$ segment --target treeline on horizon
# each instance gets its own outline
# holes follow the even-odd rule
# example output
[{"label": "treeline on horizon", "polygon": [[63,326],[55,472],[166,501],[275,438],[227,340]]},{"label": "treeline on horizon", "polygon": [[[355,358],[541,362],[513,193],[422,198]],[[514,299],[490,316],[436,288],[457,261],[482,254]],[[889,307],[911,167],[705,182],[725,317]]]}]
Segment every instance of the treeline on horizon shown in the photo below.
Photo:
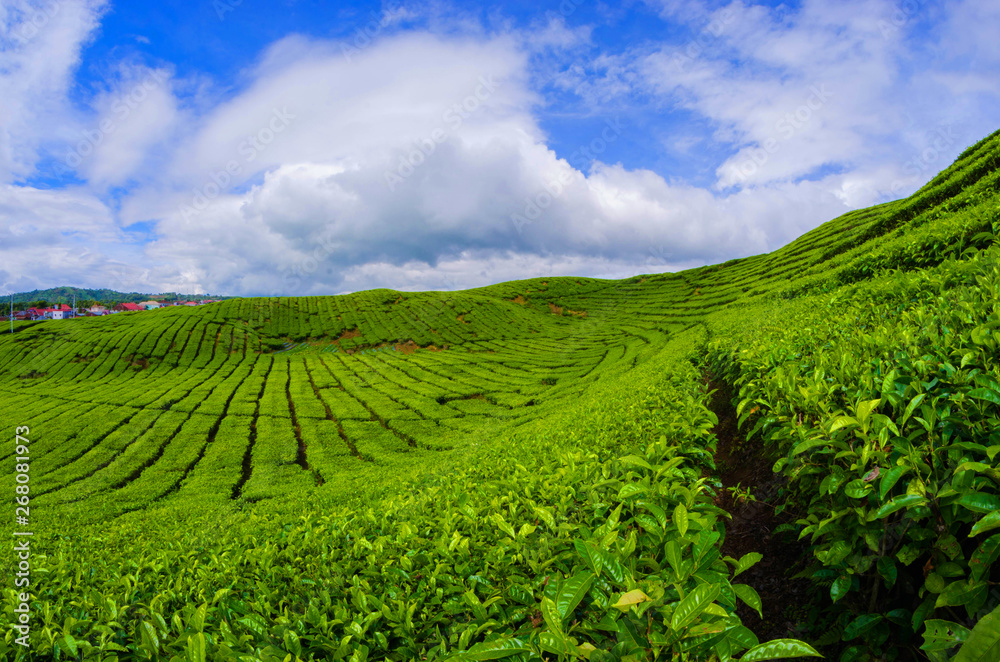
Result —
[{"label": "treeline on horizon", "polygon": [[17,293],[6,296],[4,303],[9,306],[12,299],[15,311],[21,311],[34,307],[39,308],[62,303],[71,304],[75,295],[77,307],[123,303],[137,303],[150,300],[195,300],[207,298],[222,299],[234,298],[229,296],[194,293],[149,293],[131,292],[127,293],[105,288],[98,289],[76,288],[67,286]]}]

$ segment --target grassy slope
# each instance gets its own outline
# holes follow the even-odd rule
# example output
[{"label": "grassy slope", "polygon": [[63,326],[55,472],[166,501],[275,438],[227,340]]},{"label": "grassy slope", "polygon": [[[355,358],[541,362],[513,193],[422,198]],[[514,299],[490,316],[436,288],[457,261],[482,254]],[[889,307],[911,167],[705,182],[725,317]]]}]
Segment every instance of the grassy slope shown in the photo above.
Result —
[{"label": "grassy slope", "polygon": [[[694,412],[671,401],[674,396],[705,399],[690,359],[713,336],[729,348],[783,326],[829,300],[894,280],[889,269],[923,270],[989,246],[995,237],[1000,134],[978,143],[913,197],[836,218],[776,252],[675,274],[641,276],[619,281],[559,278],[518,281],[456,293],[402,293],[380,290],[341,297],[232,300],[201,309],[179,309],[20,327],[18,333],[0,338],[0,389],[4,419],[35,431],[36,529],[67,536],[47,539],[47,553],[62,555],[61,570],[86,567],[99,550],[111,550],[97,572],[125,573],[119,553],[141,542],[147,558],[167,567],[183,567],[184,549],[222,550],[246,545],[246,536],[278,535],[301,517],[352,515],[398,493],[400,484],[428,486],[458,470],[484,481],[507,465],[506,448],[531,469],[555,449],[583,448],[611,458],[678,428],[677,413]],[[205,558],[193,566],[215,582],[232,572]]]}]

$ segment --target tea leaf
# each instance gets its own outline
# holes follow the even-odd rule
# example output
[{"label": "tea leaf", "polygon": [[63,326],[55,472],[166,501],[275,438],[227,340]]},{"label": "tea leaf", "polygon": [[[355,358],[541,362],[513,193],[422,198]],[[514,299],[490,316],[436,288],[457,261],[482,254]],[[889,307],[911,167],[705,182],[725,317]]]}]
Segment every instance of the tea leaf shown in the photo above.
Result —
[{"label": "tea leaf", "polygon": [[804,642],[793,639],[776,639],[754,647],[739,658],[739,662],[758,662],[762,660],[767,660],[797,657],[823,657],[816,650]]},{"label": "tea leaf", "polygon": [[965,638],[965,643],[952,660],[952,662],[993,662],[1000,659],[1000,606],[979,621]]},{"label": "tea leaf", "polygon": [[721,589],[715,585],[706,585],[702,584],[694,589],[677,605],[671,618],[671,627],[675,632],[680,631],[689,624],[709,606],[718,596]]},{"label": "tea leaf", "polygon": [[679,503],[675,508],[674,511],[673,521],[681,536],[685,536],[688,529],[688,512],[684,505]]}]

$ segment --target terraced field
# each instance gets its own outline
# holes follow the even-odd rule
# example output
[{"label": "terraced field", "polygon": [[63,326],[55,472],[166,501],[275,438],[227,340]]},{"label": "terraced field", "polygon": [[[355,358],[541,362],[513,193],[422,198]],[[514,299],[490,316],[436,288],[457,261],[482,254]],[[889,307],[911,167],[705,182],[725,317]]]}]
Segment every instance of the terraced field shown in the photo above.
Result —
[{"label": "terraced field", "polygon": [[74,512],[103,519],[164,502],[258,500],[356,479],[361,473],[388,472],[401,465],[421,464],[463,445],[485,444],[498,426],[517,427],[573,400],[603,375],[633,366],[651,342],[662,342],[664,334],[639,327],[614,333],[580,317],[540,313],[525,306],[466,293],[446,298],[369,291],[355,296],[282,300],[237,299],[202,310],[182,308],[74,321],[71,328],[40,324],[15,333],[4,356],[4,415],[36,429],[36,504],[39,509],[73,504]]},{"label": "terraced field", "polygon": [[[1000,133],[969,148],[957,162],[908,199],[843,215],[773,253],[682,272],[610,281],[581,278],[531,279],[453,293],[366,292],[334,297],[236,299],[198,308],[177,308],[61,322],[22,323],[0,339],[0,415],[8,425],[30,428],[32,525],[43,574],[33,595],[32,658],[7,635],[0,653],[27,659],[439,659],[553,658],[638,659],[674,652],[722,659],[811,654],[795,641],[764,649],[738,615],[764,611],[752,586],[733,583],[758,557],[728,558],[726,485],[720,481],[718,417],[737,416],[755,442],[728,440],[747,460],[775,466],[785,503],[772,494],[771,509],[794,514],[777,524],[804,537],[803,570],[829,605],[793,635],[835,635],[820,644],[849,660],[875,656],[888,640],[936,659],[975,633],[1000,601],[985,588],[999,582],[1000,537],[991,537],[1000,441],[988,426],[1000,416],[996,285],[1000,207]],[[884,535],[865,529],[830,542],[829,524],[850,511]],[[951,442],[946,456],[918,461],[909,447]],[[732,389],[732,410],[709,409],[712,388]],[[921,569],[947,566],[940,585],[924,586]],[[881,472],[896,475],[875,494],[865,486]],[[814,486],[807,477],[824,470],[842,478]],[[0,456],[9,466],[22,451],[7,443]],[[839,455],[824,456],[823,440],[845,444]],[[939,635],[926,624],[948,619],[951,635]],[[12,615],[19,598],[5,590],[4,607]],[[933,507],[938,529],[920,528]],[[696,615],[680,617],[698,595]]]}]

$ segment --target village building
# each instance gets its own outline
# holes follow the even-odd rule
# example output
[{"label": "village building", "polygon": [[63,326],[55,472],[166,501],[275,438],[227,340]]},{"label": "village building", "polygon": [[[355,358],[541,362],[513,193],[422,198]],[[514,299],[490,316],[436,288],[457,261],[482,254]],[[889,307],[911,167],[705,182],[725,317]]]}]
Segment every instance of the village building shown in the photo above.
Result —
[{"label": "village building", "polygon": [[24,311],[17,311],[14,316],[15,320],[32,320],[55,319],[66,319],[77,316],[71,307],[65,304],[61,304],[57,306],[46,308],[31,307]]}]

